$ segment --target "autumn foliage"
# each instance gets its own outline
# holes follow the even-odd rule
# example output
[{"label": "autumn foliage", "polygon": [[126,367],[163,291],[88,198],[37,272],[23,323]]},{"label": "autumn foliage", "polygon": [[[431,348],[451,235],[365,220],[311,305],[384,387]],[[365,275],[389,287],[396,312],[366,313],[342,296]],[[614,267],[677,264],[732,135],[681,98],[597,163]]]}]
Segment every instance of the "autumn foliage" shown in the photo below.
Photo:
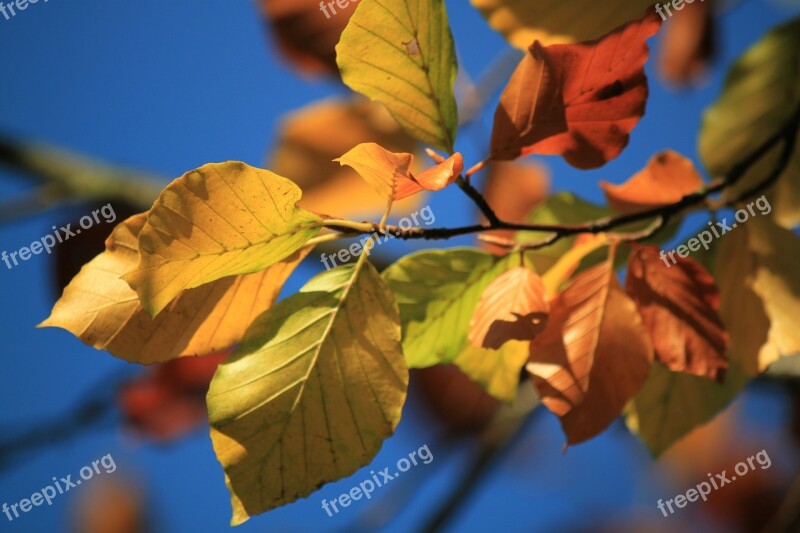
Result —
[{"label": "autumn foliage", "polygon": [[[610,28],[605,17],[579,29],[549,11],[545,0],[510,21],[496,15],[504,6],[526,2],[474,0],[490,23],[525,53],[502,91],[484,160],[468,162],[455,150],[460,121],[454,89],[458,65],[446,11],[442,0],[365,0],[318,33],[306,22],[316,3],[265,1],[261,4],[289,57],[309,73],[330,72],[334,59],[345,85],[372,100],[326,102],[287,118],[271,172],[238,162],[213,163],[191,170],[168,185],[150,209],[118,224],[104,249],[75,277],[42,325],[67,329],[85,343],[129,361],[148,364],[235,350],[215,371],[206,397],[213,444],[231,492],[234,524],[302,497],[369,464],[399,423],[408,388],[409,370],[453,364],[497,401],[513,403],[521,387],[535,387],[542,406],[559,418],[569,446],[594,438],[620,417],[657,455],[722,409],[748,381],[779,359],[799,352],[800,279],[798,271],[797,205],[775,196],[798,197],[796,135],[800,122],[798,77],[800,21],[792,21],[752,48],[734,68],[720,99],[706,114],[699,141],[708,181],[684,155],[668,150],[656,154],[623,184],[600,182],[609,206],[593,205],[568,192],[547,197],[542,170],[506,162],[532,154],[558,156],[577,169],[597,168],[621,155],[647,109],[649,42],[662,24],[647,2],[624,2]],[[380,273],[367,254],[310,279],[300,291],[277,301],[283,284],[312,249],[344,239],[390,235],[400,239],[443,239],[470,234],[484,238],[480,248],[429,248],[401,258]],[[740,208],[761,193],[776,206],[714,244],[715,248],[666,266],[659,249],[693,211],[714,219],[728,208]],[[157,436],[169,435],[171,418],[204,383],[176,385],[165,366],[120,395],[130,423]],[[406,228],[390,224],[390,216],[447,187],[459,187],[480,210],[484,221],[461,227]],[[323,146],[313,122],[346,125],[341,135]],[[304,177],[309,160],[322,169],[324,179],[310,184]],[[484,195],[473,180],[487,166],[491,178]],[[739,102],[753,101],[761,112],[742,115]],[[371,222],[349,218],[363,212],[373,213]],[[212,371],[223,357],[217,354],[206,371]],[[348,191],[332,202],[331,190]],[[312,42],[295,26],[318,37]],[[480,412],[492,416],[493,402]]]}]

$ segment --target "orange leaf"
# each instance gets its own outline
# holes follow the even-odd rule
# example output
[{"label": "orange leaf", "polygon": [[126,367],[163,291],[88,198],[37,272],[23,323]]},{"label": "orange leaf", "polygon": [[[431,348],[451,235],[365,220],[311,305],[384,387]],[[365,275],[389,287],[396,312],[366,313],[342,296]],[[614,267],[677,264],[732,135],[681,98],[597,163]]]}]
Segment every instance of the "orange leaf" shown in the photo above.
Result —
[{"label": "orange leaf", "polygon": [[555,414],[559,416],[569,444],[580,443],[602,432],[620,413],[626,402],[637,393],[645,383],[653,356],[651,345],[634,303],[620,287],[609,260],[582,273],[552,302],[550,323],[546,331],[531,343],[531,358],[526,368],[531,375],[544,404]]},{"label": "orange leaf", "polygon": [[702,178],[690,160],[673,151],[665,151],[654,156],[649,162],[646,168],[636,174],[623,184],[617,185],[604,181],[600,182],[610,206],[616,211],[623,214],[639,212],[677,202],[683,197],[697,191],[703,184]]},{"label": "orange leaf", "polygon": [[636,303],[643,319],[644,325],[653,340],[656,358],[671,370],[707,377],[721,382],[728,363],[725,353],[728,345],[728,335],[717,312],[720,299],[719,292],[712,277],[704,267],[691,259],[679,258],[675,265],[665,266],[659,256],[657,246],[637,246],[630,258],[626,285],[628,293]]},{"label": "orange leaf", "polygon": [[603,38],[585,43],[544,46],[537,41],[531,46],[504,90],[495,117],[490,159],[511,159],[530,154],[561,155],[573,166],[584,169],[599,167],[618,155],[628,143],[629,134],[644,114],[648,90],[644,67],[648,54],[646,40],[657,32],[661,24],[660,17],[650,8],[643,18],[620,27]]},{"label": "orange leaf", "polygon": [[399,201],[423,190],[438,191],[453,183],[463,170],[463,158],[458,152],[437,165],[415,175],[412,172],[414,161],[414,155],[410,153],[393,153],[374,143],[363,143],[358,145],[336,160],[343,166],[347,165],[356,170],[382,197]]},{"label": "orange leaf", "polygon": [[470,323],[469,338],[473,346],[481,348],[498,349],[508,340],[531,340],[541,333],[546,326],[549,313],[549,305],[546,299],[545,288],[539,276],[531,269],[521,266],[512,269],[499,276],[484,289]]}]

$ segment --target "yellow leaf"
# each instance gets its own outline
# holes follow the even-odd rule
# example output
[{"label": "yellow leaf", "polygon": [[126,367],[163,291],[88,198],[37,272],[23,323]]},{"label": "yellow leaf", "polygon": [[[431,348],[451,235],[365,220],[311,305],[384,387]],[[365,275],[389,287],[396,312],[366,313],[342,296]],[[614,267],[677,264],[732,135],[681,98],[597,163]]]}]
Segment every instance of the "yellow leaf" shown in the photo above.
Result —
[{"label": "yellow leaf", "polygon": [[[278,126],[278,138],[268,166],[277,174],[291,178],[303,191],[303,196],[298,203],[299,207],[318,213],[329,214],[335,218],[368,219],[385,211],[386,202],[374,194],[372,189],[353,169],[336,165],[333,160],[360,143],[376,142],[390,150],[398,152],[415,152],[416,142],[405,133],[382,105],[359,98],[350,100],[327,100],[311,104],[286,116]],[[409,213],[420,206],[425,195],[418,196],[394,203],[393,209],[396,214]]]},{"label": "yellow leaf", "polygon": [[614,0],[603,2],[592,0],[471,0],[473,6],[480,10],[492,28],[499,32],[515,47],[524,50],[537,39],[545,45],[581,42],[596,39],[605,35],[615,28],[630,21],[641,17],[643,13],[653,9],[651,0]]},{"label": "yellow leaf", "polygon": [[144,311],[136,294],[121,277],[135,267],[138,261],[137,239],[147,217],[144,213],[130,218],[117,226],[107,241],[106,250],[86,265],[67,287],[48,318],[38,327],[58,327],[68,330],[87,344],[129,361],[144,364],[161,362],[181,356],[205,355],[225,349],[240,341],[249,324],[275,301],[284,282],[309,250],[305,249],[259,273],[226,278],[198,288],[186,291],[176,298],[166,312],[153,319]]},{"label": "yellow leaf", "polygon": [[137,268],[124,278],[137,293],[145,309],[154,317],[184,290],[197,287],[230,276],[257,272],[286,258],[305,245],[320,230],[322,219],[295,206],[301,195],[300,189],[290,181],[273,173],[237,162],[208,164],[177,179],[165,189],[150,211],[139,236],[140,261]]},{"label": "yellow leaf", "polygon": [[343,81],[354,90],[382,103],[406,131],[420,141],[452,153],[458,121],[458,116],[453,89],[457,72],[456,56],[443,0],[384,0],[362,2],[351,18],[336,47],[337,59]]},{"label": "yellow leaf", "polygon": [[357,264],[340,267],[316,276],[299,292],[276,305],[254,322],[236,353],[218,368],[207,397],[214,449],[225,470],[234,510],[232,524],[237,526],[253,515],[309,495],[325,483],[349,476],[371,461],[380,449],[383,440],[395,431],[406,396],[409,374],[401,351],[399,314],[391,292],[372,265],[362,257]]}]

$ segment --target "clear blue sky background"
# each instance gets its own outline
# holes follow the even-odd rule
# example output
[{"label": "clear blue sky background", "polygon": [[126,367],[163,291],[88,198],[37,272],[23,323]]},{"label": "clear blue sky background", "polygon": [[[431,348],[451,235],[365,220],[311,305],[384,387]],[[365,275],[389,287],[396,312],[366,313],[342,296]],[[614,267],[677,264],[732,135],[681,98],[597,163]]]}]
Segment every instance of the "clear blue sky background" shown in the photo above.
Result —
[{"label": "clear blue sky background", "polygon": [[[225,2],[205,0],[114,2],[95,0],[42,0],[10,21],[0,21],[0,131],[55,143],[90,155],[172,177],[210,161],[240,160],[260,166],[273,139],[278,117],[307,103],[345,90],[331,83],[309,83],[284,65],[267,44],[253,3],[243,0]],[[589,520],[595,513],[626,513],[640,504],[650,513],[657,498],[675,493],[647,460],[645,450],[616,427],[606,434],[561,456],[561,432],[553,416],[541,416],[530,428],[510,461],[498,467],[452,530],[475,531],[497,528],[512,531],[548,531]],[[37,256],[12,272],[0,267],[0,326],[5,343],[0,358],[0,439],[22,430],[27,422],[59,415],[84,396],[99,379],[128,365],[84,346],[63,331],[33,329],[53,304],[48,256]],[[228,493],[205,431],[168,448],[141,446],[111,430],[88,433],[65,445],[48,449],[34,459],[0,473],[0,502],[15,502],[46,485],[52,477],[74,473],[91,460],[112,452],[121,472],[132,473],[146,485],[159,531],[226,531],[229,517]],[[373,464],[382,468],[428,442],[435,457],[432,464],[415,469],[413,480],[423,485],[384,491],[384,499],[354,506],[331,520],[320,510],[320,497],[331,499],[367,476],[363,473],[325,488],[310,498],[250,521],[241,531],[311,531],[348,529],[361,514],[410,499],[393,529],[410,531],[439,502],[461,468],[467,448],[438,449],[432,427],[407,416],[395,437],[389,440]],[[554,189],[568,189],[600,201],[598,178],[619,182],[643,166],[650,154],[669,147],[694,158],[700,113],[718,94],[724,69],[716,67],[707,85],[690,92],[668,92],[651,74],[651,95],[647,114],[633,134],[630,147],[617,161],[590,173],[579,173],[553,158],[548,160],[555,176]],[[726,65],[771,27],[792,14],[788,8],[767,1],[749,1],[722,17],[720,64]],[[505,45],[465,1],[448,2],[462,64],[475,77]],[[56,531],[64,528],[74,494],[59,497],[51,508],[38,508],[11,524],[0,514],[1,531]],[[0,227],[0,250],[15,250],[48,233],[51,224],[64,221],[65,212],[53,212]],[[780,396],[750,391],[744,400],[744,412],[753,414],[765,435],[785,417]],[[457,191],[448,191],[432,201],[438,224],[453,224],[469,218]],[[0,199],[19,194],[29,186],[16,176],[0,171]],[[460,144],[469,162],[480,156],[467,141]]]}]

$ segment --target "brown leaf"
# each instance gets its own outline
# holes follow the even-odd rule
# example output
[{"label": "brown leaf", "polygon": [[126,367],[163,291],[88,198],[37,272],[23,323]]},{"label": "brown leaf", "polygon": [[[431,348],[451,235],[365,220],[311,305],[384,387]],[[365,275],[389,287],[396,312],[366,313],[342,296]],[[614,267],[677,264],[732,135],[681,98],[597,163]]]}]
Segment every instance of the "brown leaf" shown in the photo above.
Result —
[{"label": "brown leaf", "polygon": [[599,167],[618,155],[627,144],[629,134],[644,114],[648,91],[644,67],[648,54],[646,40],[657,32],[661,24],[660,17],[650,8],[643,18],[624,25],[601,39],[579,44],[560,44],[543,47],[537,40],[528,50],[503,93],[495,117],[490,159],[512,159],[529,154],[562,155],[573,166],[584,169]]},{"label": "brown leaf", "polygon": [[690,160],[673,151],[664,151],[651,158],[646,168],[637,173],[620,186],[604,181],[599,182],[604,191],[609,205],[616,211],[624,214],[635,213],[677,202],[686,195],[696,192],[703,184],[702,178]]},{"label": "brown leaf", "polygon": [[549,305],[546,299],[545,287],[537,274],[529,268],[521,266],[509,270],[498,277],[484,289],[470,323],[469,338],[473,346],[480,348],[498,349],[506,342],[512,340],[531,341],[546,328],[549,312]]},{"label": "brown leaf", "polygon": [[672,370],[706,377],[722,382],[728,363],[726,355],[728,335],[717,312],[720,296],[712,276],[702,265],[690,259],[678,257],[675,265],[670,262],[662,263],[657,246],[636,246],[630,257],[626,287],[629,295],[633,298],[641,314],[645,328],[653,341],[656,359]]},{"label": "brown leaf", "polygon": [[526,368],[531,375],[544,404],[560,418],[569,444],[577,444],[595,436],[608,427],[621,412],[627,401],[635,395],[645,383],[653,357],[652,348],[634,303],[620,287],[610,261],[606,261],[580,274],[551,304],[550,323],[546,331],[531,343],[531,358]]},{"label": "brown leaf", "polygon": [[661,51],[658,65],[660,74],[666,81],[678,85],[682,85],[694,81],[706,71],[709,62],[714,56],[716,49],[716,28],[714,18],[714,0],[704,0],[700,2],[686,3],[679,16],[672,17],[666,26],[664,35],[661,41]]},{"label": "brown leaf", "polygon": [[342,8],[334,2],[332,9],[326,5],[326,11],[322,10],[319,0],[259,0],[259,6],[263,17],[272,30],[277,45],[286,58],[303,73],[313,75],[327,74],[338,76],[336,61],[335,47],[354,10],[358,5],[357,1],[350,1]]}]

